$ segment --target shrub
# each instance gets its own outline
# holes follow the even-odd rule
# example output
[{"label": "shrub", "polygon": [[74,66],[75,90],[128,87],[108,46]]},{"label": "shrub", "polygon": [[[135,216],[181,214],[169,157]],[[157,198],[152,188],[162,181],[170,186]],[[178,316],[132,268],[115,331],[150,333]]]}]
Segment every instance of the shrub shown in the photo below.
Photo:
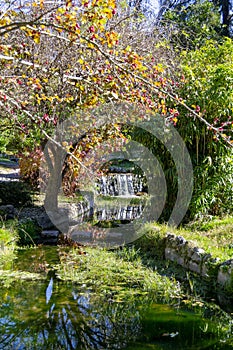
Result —
[{"label": "shrub", "polygon": [[19,239],[17,243],[20,246],[28,246],[35,245],[39,242],[40,238],[41,229],[34,220],[30,219],[26,219],[25,221],[21,221],[18,225],[18,229],[17,230]]},{"label": "shrub", "polygon": [[14,181],[15,182],[0,182],[0,200],[1,204],[11,204],[17,207],[19,207],[23,206],[27,204],[28,205],[32,204],[31,190],[30,189],[28,185],[22,182],[18,182]]},{"label": "shrub", "polygon": [[40,184],[39,173],[40,166],[43,155],[43,153],[41,149],[40,148],[36,148],[36,149],[30,152],[24,154],[20,156],[20,161],[19,163],[21,178],[31,186],[36,189],[38,188]]}]

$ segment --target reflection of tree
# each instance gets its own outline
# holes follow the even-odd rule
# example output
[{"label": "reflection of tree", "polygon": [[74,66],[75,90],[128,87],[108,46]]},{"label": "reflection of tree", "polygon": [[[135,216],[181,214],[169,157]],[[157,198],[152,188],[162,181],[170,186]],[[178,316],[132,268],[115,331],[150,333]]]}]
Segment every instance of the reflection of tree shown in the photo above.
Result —
[{"label": "reflection of tree", "polygon": [[117,303],[100,296],[97,296],[87,291],[80,293],[81,289],[71,285],[61,284],[50,284],[50,291],[46,290],[43,284],[28,283],[25,285],[20,283],[9,289],[7,295],[1,290],[0,294],[2,302],[0,324],[1,328],[0,333],[0,349],[12,348],[35,349],[117,349],[124,347],[130,339],[134,338],[138,333],[140,329],[140,317],[135,300],[131,300],[121,303]]},{"label": "reflection of tree", "polygon": [[[121,298],[121,302],[116,302],[114,289],[108,292],[104,290],[98,295],[88,290],[86,286],[80,286],[76,284],[58,282],[51,277],[49,284],[42,282],[17,282],[9,288],[0,288],[1,307],[0,316],[0,349],[41,350],[75,350],[122,349],[128,346],[130,342],[134,343],[137,337],[139,347],[145,343],[157,345],[164,349],[170,349],[174,346],[181,349],[193,348],[205,345],[212,346],[219,343],[219,339],[229,342],[232,334],[231,325],[232,319],[216,308],[216,312],[212,309],[210,319],[205,318],[207,308],[202,306],[195,313],[176,310],[167,305],[155,305],[152,297],[148,295],[136,296],[127,292]],[[170,342],[175,336],[175,343]]]}]

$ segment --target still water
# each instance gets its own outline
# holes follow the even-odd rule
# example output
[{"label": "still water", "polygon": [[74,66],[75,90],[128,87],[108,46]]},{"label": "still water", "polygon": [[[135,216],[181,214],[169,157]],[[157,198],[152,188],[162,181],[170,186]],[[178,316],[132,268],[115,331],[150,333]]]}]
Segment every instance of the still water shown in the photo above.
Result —
[{"label": "still water", "polygon": [[[76,285],[72,283],[65,283],[57,280],[52,273],[43,281],[19,281],[1,286],[0,293],[1,308],[0,313],[0,349],[35,350],[40,350],[44,349],[53,350],[65,349],[69,350],[78,349],[82,350],[105,349],[147,350],[152,349],[160,350],[171,349],[176,350],[189,349],[233,349],[232,337],[227,319],[220,320],[205,304],[200,308],[193,310],[184,309],[178,306],[159,303],[155,296],[147,294],[129,297],[129,294],[119,302],[115,301],[110,294],[97,295],[89,290],[85,285]],[[17,266],[23,269],[27,266],[29,271],[34,269],[32,260],[28,260],[23,254]]]}]

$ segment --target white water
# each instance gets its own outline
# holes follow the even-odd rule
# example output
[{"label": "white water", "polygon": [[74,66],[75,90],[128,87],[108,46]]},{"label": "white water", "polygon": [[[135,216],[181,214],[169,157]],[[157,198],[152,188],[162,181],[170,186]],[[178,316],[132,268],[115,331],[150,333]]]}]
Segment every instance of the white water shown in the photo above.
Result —
[{"label": "white water", "polygon": [[106,196],[108,195],[111,196],[124,196],[128,197],[133,196],[138,192],[142,192],[143,184],[142,177],[133,174],[127,173],[128,174],[120,173],[115,173],[117,174],[112,173],[112,174],[105,175],[101,177],[99,184],[99,194]]}]

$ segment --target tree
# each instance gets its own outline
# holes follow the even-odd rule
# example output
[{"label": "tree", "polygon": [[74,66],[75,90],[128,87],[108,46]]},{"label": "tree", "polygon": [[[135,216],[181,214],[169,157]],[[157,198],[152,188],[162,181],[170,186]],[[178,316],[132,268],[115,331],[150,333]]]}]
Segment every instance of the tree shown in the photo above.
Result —
[{"label": "tree", "polygon": [[[198,50],[187,52],[183,52],[182,65],[186,83],[182,87],[183,91],[179,94],[186,96],[186,103],[193,106],[198,112],[209,124],[214,126],[230,139],[233,133],[233,92],[232,88],[233,70],[232,62],[233,46],[232,39],[226,38],[220,45],[214,41],[209,41],[202,47]],[[213,140],[213,131],[211,127],[207,127],[198,120],[194,123],[185,109],[180,110],[180,116],[177,123],[177,127],[185,142],[189,150],[194,167],[195,185],[193,200],[191,206],[193,212],[199,212],[212,214],[220,214],[232,211],[232,199],[233,195],[232,186],[232,166],[233,158],[232,149],[227,148],[225,144],[221,142],[216,132]]]},{"label": "tree", "polygon": [[226,36],[231,37],[231,31],[232,20],[231,11],[231,4],[230,0],[205,1],[199,0],[195,1],[183,0],[178,0],[173,2],[169,1],[160,1],[160,10],[158,14],[159,21],[172,22],[173,26],[178,27],[180,31],[179,36],[181,35],[182,42],[187,44],[187,34],[191,35],[188,44],[192,44],[192,40],[196,44],[206,38],[211,39],[218,38],[219,41],[221,37]]},{"label": "tree", "polygon": [[[2,7],[0,27],[0,55],[1,77],[0,100],[2,119],[4,124],[22,135],[23,146],[27,145],[29,149],[37,145],[43,146],[49,139],[52,143],[51,149],[46,154],[50,173],[56,177],[56,182],[52,176],[50,182],[56,184],[60,175],[56,168],[59,162],[55,164],[56,155],[61,156],[60,162],[65,151],[72,158],[69,141],[64,145],[57,139],[52,138],[54,129],[58,124],[76,114],[76,129],[83,130],[81,134],[93,131],[93,127],[98,120],[92,113],[93,107],[120,102],[135,104],[145,113],[149,111],[164,118],[168,122],[176,124],[179,105],[192,116],[220,134],[230,146],[231,142],[227,136],[209,122],[194,108],[185,104],[185,100],[178,95],[179,85],[185,82],[181,75],[177,78],[175,71],[179,70],[177,62],[175,58],[177,54],[163,41],[158,41],[160,30],[138,30],[138,26],[129,17],[117,12],[115,0],[93,1],[77,5],[67,1],[63,3],[27,2],[21,4],[9,3],[9,8]],[[49,207],[57,209],[56,192],[51,186]],[[105,137],[100,135],[99,143]],[[85,110],[85,119],[81,112]],[[76,163],[80,163],[80,159],[76,158]],[[111,132],[111,122],[108,128]]]},{"label": "tree", "polygon": [[[135,39],[133,35],[135,28],[130,22],[131,30],[126,35],[126,23],[122,25],[124,18],[112,19],[116,11],[115,1],[110,0],[99,3],[95,2],[85,3],[78,7],[68,2],[60,6],[48,5],[42,2],[31,2],[12,10],[5,11],[1,20],[1,83],[2,87],[0,91],[2,111],[2,119],[7,126],[19,130],[23,139],[23,146],[28,145],[42,144],[49,139],[57,123],[84,109],[88,109],[103,103],[110,103],[118,101],[126,101],[130,103],[137,103],[142,106],[161,112],[165,115],[167,111],[164,102],[165,92],[169,85],[169,80],[165,77],[167,73],[161,65],[157,65],[154,56],[159,50],[145,52],[147,45],[147,33],[138,36],[137,42],[144,47],[140,49],[134,43]],[[52,152],[54,156],[59,146],[55,142]],[[48,160],[51,170],[54,165],[52,159]],[[122,28],[119,33],[113,30],[116,26]],[[82,125],[84,120],[79,120]]]}]

